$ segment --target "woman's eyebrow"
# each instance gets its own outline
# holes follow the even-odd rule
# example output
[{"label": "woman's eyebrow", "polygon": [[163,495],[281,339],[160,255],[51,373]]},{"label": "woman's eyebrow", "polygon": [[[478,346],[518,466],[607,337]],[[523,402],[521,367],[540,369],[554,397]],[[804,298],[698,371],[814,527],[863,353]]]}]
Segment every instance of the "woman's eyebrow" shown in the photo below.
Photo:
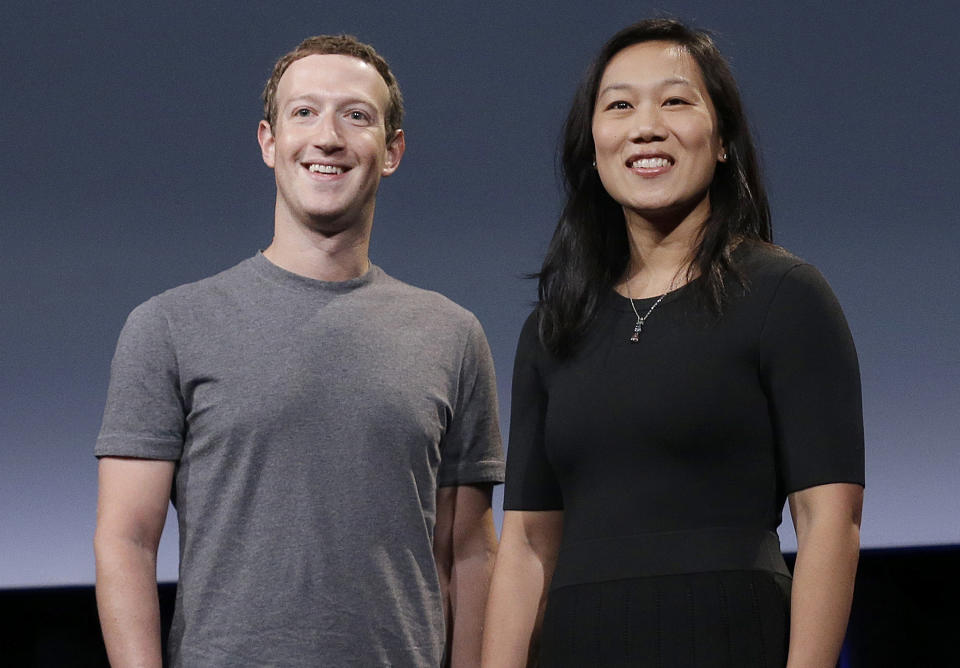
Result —
[{"label": "woman's eyebrow", "polygon": [[[654,87],[663,87],[671,85],[684,85],[694,87],[689,79],[679,76],[666,78],[656,83]],[[618,90],[633,90],[639,87],[632,84],[626,83],[615,83],[605,86],[598,94],[598,98],[608,92]]]}]

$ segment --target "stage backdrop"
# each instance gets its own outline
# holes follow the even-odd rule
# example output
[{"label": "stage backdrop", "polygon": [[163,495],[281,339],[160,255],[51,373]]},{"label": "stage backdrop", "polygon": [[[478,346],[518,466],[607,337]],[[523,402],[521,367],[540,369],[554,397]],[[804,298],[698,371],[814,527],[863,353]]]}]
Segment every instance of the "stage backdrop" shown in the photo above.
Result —
[{"label": "stage backdrop", "polygon": [[[375,262],[400,279],[444,293],[475,312],[485,327],[496,360],[504,431],[509,421],[510,378],[516,337],[536,290],[521,274],[537,270],[559,211],[555,150],[563,117],[577,81],[600,44],[617,29],[639,18],[667,12],[713,29],[735,69],[762,153],[771,195],[777,241],[823,270],[843,304],[858,346],[863,378],[868,480],[862,535],[865,547],[960,543],[960,448],[960,318],[958,306],[960,233],[957,12],[955,3],[677,2],[654,6],[633,2],[240,2],[107,3],[15,2],[0,22],[0,88],[3,92],[0,301],[0,587],[92,582],[97,467],[93,455],[115,340],[129,309],[164,289],[217,272],[255,253],[271,241],[273,174],[262,164],[254,135],[260,115],[259,94],[273,61],[310,33],[350,32],[376,45],[392,64],[407,100],[407,152],[399,172],[384,183],[378,205],[372,253]],[[176,579],[176,526],[169,521],[161,550],[160,579]],[[785,549],[795,547],[791,528],[783,528]]]}]

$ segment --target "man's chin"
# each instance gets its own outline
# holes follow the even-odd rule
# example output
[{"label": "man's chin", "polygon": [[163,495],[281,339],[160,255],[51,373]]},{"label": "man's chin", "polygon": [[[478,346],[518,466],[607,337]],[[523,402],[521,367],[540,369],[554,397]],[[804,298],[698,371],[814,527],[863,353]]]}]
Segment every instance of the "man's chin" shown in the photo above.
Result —
[{"label": "man's chin", "polygon": [[353,211],[337,210],[305,211],[304,222],[306,227],[315,232],[328,236],[333,236],[351,231],[359,231],[368,227],[364,218]]}]

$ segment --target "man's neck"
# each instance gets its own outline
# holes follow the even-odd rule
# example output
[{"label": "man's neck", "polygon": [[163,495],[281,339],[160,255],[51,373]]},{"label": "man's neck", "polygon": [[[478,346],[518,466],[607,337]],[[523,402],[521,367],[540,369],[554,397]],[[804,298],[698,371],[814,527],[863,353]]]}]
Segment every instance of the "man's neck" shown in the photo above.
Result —
[{"label": "man's neck", "polygon": [[359,277],[369,269],[369,229],[350,228],[328,235],[301,227],[286,227],[278,225],[270,246],[262,252],[266,258],[276,265],[288,271],[310,278],[326,281],[344,281]]}]

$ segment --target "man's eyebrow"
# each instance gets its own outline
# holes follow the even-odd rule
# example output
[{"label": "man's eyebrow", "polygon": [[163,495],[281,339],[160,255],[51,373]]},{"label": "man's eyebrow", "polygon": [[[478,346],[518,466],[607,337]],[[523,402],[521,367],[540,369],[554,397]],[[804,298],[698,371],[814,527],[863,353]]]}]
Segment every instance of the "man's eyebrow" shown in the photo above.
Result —
[{"label": "man's eyebrow", "polygon": [[[666,78],[656,84],[657,87],[663,87],[671,85],[684,85],[693,87],[693,83],[689,79],[679,76]],[[603,88],[598,94],[599,97],[610,91],[625,90],[633,90],[638,87],[628,83],[613,83]]]},{"label": "man's eyebrow", "polygon": [[[362,104],[377,109],[376,102],[367,98],[349,94],[345,94],[337,99],[337,105]],[[309,93],[305,93],[289,99],[284,106],[284,108],[288,107],[293,104],[303,102],[321,102],[325,96],[321,96]]]}]

